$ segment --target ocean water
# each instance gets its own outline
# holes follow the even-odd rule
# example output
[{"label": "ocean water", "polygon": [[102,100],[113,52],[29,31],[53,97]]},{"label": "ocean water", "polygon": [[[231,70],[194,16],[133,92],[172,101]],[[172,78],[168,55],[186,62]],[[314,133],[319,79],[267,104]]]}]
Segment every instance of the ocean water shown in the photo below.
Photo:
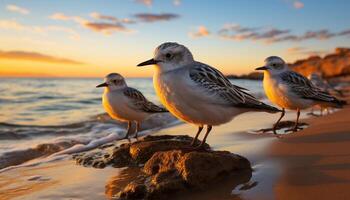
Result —
[{"label": "ocean water", "polygon": [[[0,78],[0,169],[14,165],[18,165],[31,160],[59,153],[72,153],[90,149],[123,137],[125,133],[125,124],[111,119],[105,114],[101,104],[101,97],[103,89],[94,87],[103,81],[103,79],[59,78]],[[154,130],[173,125],[175,125],[180,122],[168,113],[163,113],[154,115],[144,122],[141,127],[143,134],[150,134]],[[126,80],[129,86],[137,88],[150,100],[159,105],[158,99],[154,91],[151,78],[130,78]],[[231,82],[242,87],[249,89],[251,93],[260,98],[263,97],[261,82],[249,80],[232,80]]]}]

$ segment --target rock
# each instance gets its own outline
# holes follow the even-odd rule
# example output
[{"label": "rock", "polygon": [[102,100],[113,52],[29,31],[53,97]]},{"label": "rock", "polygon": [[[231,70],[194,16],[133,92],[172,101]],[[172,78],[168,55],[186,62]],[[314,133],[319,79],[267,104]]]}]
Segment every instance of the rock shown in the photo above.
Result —
[{"label": "rock", "polygon": [[236,173],[247,171],[251,173],[251,167],[249,161],[242,157],[226,151],[206,151],[200,152],[196,151],[173,150],[169,151],[156,152],[145,164],[143,168],[143,171],[148,178],[145,178],[141,184],[140,180],[130,183],[127,187],[116,195],[114,199],[119,199],[123,200],[136,198],[141,199],[162,199],[169,198],[170,195],[180,192],[188,192],[194,189],[197,190],[203,190],[216,183],[222,181]]},{"label": "rock", "polygon": [[234,180],[239,184],[250,179],[252,170],[248,160],[238,155],[225,151],[212,151],[207,143],[204,150],[198,151],[188,146],[193,138],[186,136],[175,136],[165,135],[163,136],[148,136],[136,142],[123,144],[118,147],[113,146],[99,149],[92,152],[85,153],[74,156],[78,164],[99,168],[103,168],[108,165],[115,167],[127,167],[133,170],[127,170],[123,172],[113,180],[109,181],[106,187],[106,193],[114,199],[126,200],[131,199],[163,199],[168,198],[172,195],[195,190],[203,190],[215,185],[219,182],[223,182],[229,180]]},{"label": "rock", "polygon": [[259,72],[252,72],[248,74],[238,75],[233,75],[233,74],[225,76],[229,79],[241,79],[256,80],[262,80],[263,78],[263,73]]},{"label": "rock", "polygon": [[292,69],[297,72],[307,76],[313,73],[320,73],[323,77],[328,78],[339,76],[343,76],[350,75],[350,48],[336,48],[334,54],[329,54],[322,58],[318,56],[313,56],[309,58],[296,61],[293,64],[289,64]]},{"label": "rock", "polygon": [[242,157],[226,151],[218,151],[200,152],[196,151],[186,152],[179,150],[175,151],[157,152],[148,160],[144,167],[144,172],[149,175],[163,176],[163,178],[156,177],[152,182],[155,184],[161,184],[165,180],[179,176],[186,184],[198,188],[202,188],[209,184],[216,179],[219,179],[226,175],[235,171],[251,169],[249,161]]},{"label": "rock", "polygon": [[192,139],[183,138],[182,140],[166,140],[162,139],[154,141],[146,141],[133,144],[130,148],[130,153],[131,157],[139,163],[144,163],[152,157],[154,153],[162,151],[166,151],[170,150],[181,149],[188,147]]},{"label": "rock", "polygon": [[111,155],[105,156],[107,161],[106,163],[108,164],[112,164],[114,168],[115,167],[124,167],[129,166],[134,164],[131,157],[129,153],[131,144],[127,143],[126,144],[122,144],[120,147],[116,147],[113,151]]}]

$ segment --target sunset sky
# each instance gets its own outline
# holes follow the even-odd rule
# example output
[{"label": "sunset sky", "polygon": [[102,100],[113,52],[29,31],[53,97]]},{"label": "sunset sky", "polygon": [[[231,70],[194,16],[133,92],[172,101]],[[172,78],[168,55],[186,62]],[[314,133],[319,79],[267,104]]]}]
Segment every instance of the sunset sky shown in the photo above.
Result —
[{"label": "sunset sky", "polygon": [[261,65],[265,57],[272,55],[282,56],[289,62],[312,55],[324,55],[333,51],[335,47],[350,46],[350,1],[346,0],[254,0],[142,0],[62,0],[58,1],[40,0],[0,0],[0,76],[41,77],[101,77],[111,72],[117,72],[129,77],[146,77],[152,75],[152,67],[146,68],[136,68],[137,64],[152,57],[154,48],[165,41],[171,41],[183,44],[191,50],[196,60],[210,64],[227,74],[239,74],[251,72],[255,67]]}]

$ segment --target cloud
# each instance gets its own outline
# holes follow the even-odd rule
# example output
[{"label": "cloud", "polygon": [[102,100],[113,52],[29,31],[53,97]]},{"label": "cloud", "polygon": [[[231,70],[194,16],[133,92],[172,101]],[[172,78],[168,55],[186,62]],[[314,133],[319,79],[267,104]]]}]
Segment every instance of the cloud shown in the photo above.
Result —
[{"label": "cloud", "polygon": [[119,19],[116,17],[107,15],[103,15],[97,12],[93,12],[89,14],[91,15],[90,16],[95,19],[98,20],[105,20],[117,23],[121,23],[130,24],[136,23],[136,21],[127,18]]},{"label": "cloud", "polygon": [[55,13],[48,17],[53,20],[70,21],[77,23],[82,27],[91,30],[95,32],[100,32],[104,34],[109,35],[116,32],[132,32],[134,31],[128,28],[127,29],[127,25],[142,22],[149,23],[147,22],[167,21],[171,20],[180,16],[170,13],[157,14],[143,13],[135,14],[134,17],[136,19],[122,18],[118,18],[114,16],[101,14],[97,12],[93,12],[89,14],[92,19],[86,19],[79,16],[70,16],[63,13]]},{"label": "cloud", "polygon": [[300,41],[313,39],[320,40],[326,40],[334,37],[338,34],[334,33],[332,33],[328,30],[324,29],[322,30],[312,31],[308,31],[301,35],[296,35],[290,34],[277,38],[275,38],[271,39],[271,42],[278,42],[289,41],[300,42]]},{"label": "cloud", "polygon": [[190,37],[195,38],[204,37],[209,35],[210,33],[206,27],[204,26],[199,26],[195,32],[190,32],[189,35]]},{"label": "cloud", "polygon": [[147,13],[138,13],[140,14],[135,14],[134,17],[143,22],[152,22],[163,21],[167,21],[175,19],[179,17],[179,15],[170,13],[155,14]]},{"label": "cloud", "polygon": [[16,5],[10,4],[6,6],[6,8],[8,11],[15,12],[25,15],[29,14],[31,12],[27,9],[22,7],[20,7]]},{"label": "cloud", "polygon": [[173,0],[173,5],[178,6],[182,5],[181,4],[181,0]]},{"label": "cloud", "polygon": [[274,40],[278,37],[285,34],[291,32],[288,30],[286,30],[274,28],[268,28],[248,27],[244,27],[240,25],[236,24],[225,24],[222,29],[220,29],[218,33],[220,37],[226,39],[239,41],[246,40],[251,40],[255,41],[258,40],[262,40],[266,42],[270,42]]},{"label": "cloud", "polygon": [[323,55],[329,53],[328,51],[322,50],[311,50],[304,47],[291,47],[293,48],[288,48],[286,51],[287,54],[298,55],[303,55],[314,56],[318,56]]},{"label": "cloud", "polygon": [[55,13],[52,15],[48,17],[55,20],[70,21],[72,21],[80,25],[81,27],[86,28],[95,32],[100,32],[104,34],[109,35],[115,32],[131,32],[133,31],[127,28],[122,24],[130,23],[134,23],[134,21],[126,19],[119,20],[118,18],[111,16],[103,15],[96,12],[94,12],[90,14],[91,18],[102,20],[106,20],[109,22],[94,22],[83,18],[78,16],[69,16],[62,13]]},{"label": "cloud", "polygon": [[348,30],[344,30],[338,33],[338,36],[350,36],[350,29],[346,29]]},{"label": "cloud", "polygon": [[117,24],[119,23],[114,24],[110,23],[99,23],[89,22],[82,25],[87,28],[96,32],[101,32],[107,35],[109,35],[113,33],[114,32],[130,32],[130,30],[125,28],[122,24]]},{"label": "cloud", "polygon": [[225,24],[218,32],[219,37],[226,39],[237,41],[249,40],[254,41],[261,41],[265,43],[273,43],[289,41],[293,42],[297,42],[314,39],[315,40],[327,40],[336,37],[350,35],[350,29],[345,30],[338,32],[331,32],[326,29],[317,30],[313,31],[307,31],[301,34],[293,34],[291,30],[287,29],[281,29],[273,27],[244,27],[240,25],[236,24]]},{"label": "cloud", "polygon": [[153,0],[135,0],[135,2],[145,5],[149,7],[153,5]]},{"label": "cloud", "polygon": [[293,7],[293,8],[298,10],[299,9],[305,8],[304,7],[304,3],[303,3],[299,0],[284,0],[284,2]]},{"label": "cloud", "polygon": [[300,1],[297,0],[293,1],[293,7],[296,9],[300,9],[304,7],[304,4]]},{"label": "cloud", "polygon": [[[133,0],[137,3],[142,4],[148,7],[151,7],[153,4],[154,3],[153,0]],[[175,6],[179,6],[181,4],[181,0],[172,0],[173,5]]]},{"label": "cloud", "polygon": [[35,26],[25,25],[18,22],[14,20],[0,20],[0,29],[8,30],[25,31],[32,33],[44,35],[50,34],[48,33],[53,32],[63,32],[69,35],[69,38],[76,40],[80,39],[80,35],[77,32],[70,28],[59,26]]},{"label": "cloud", "polygon": [[4,51],[0,50],[0,59],[4,59],[21,60],[28,60],[42,62],[53,63],[66,64],[70,64],[79,65],[84,63],[77,61],[65,58],[61,58],[44,54],[39,53],[35,52],[21,51]]},{"label": "cloud", "polygon": [[63,13],[55,13],[48,17],[50,18],[50,19],[66,21],[73,21],[80,24],[83,24],[88,22],[89,21],[81,17],[77,16],[70,16],[66,15]]}]

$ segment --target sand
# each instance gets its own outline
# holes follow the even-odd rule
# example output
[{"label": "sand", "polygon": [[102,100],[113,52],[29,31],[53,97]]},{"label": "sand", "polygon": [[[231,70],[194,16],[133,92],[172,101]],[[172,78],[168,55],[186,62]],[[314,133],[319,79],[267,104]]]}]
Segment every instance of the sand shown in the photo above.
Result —
[{"label": "sand", "polygon": [[[302,118],[311,125],[306,129],[294,134],[287,135],[279,139],[270,134],[256,135],[249,132],[257,129],[270,127],[280,114],[252,113],[244,114],[227,124],[214,128],[207,141],[215,150],[228,150],[246,157],[251,161],[254,171],[250,181],[231,189],[231,194],[221,194],[222,190],[208,190],[204,196],[195,196],[190,200],[201,199],[214,199],[218,197],[222,199],[350,199],[350,106],[324,117],[312,117],[307,119],[304,112]],[[67,159],[32,167],[20,168],[0,173],[0,199],[111,199],[111,191],[116,191],[128,182],[128,177],[132,177],[132,170],[111,168],[99,169],[87,168],[76,165],[71,159]],[[157,131],[155,134],[188,134],[193,136],[196,130],[194,126],[183,124]],[[286,119],[290,120],[295,118],[295,113],[287,113]],[[229,188],[224,190],[229,193]]]},{"label": "sand", "polygon": [[350,199],[350,106],[330,115],[318,118],[307,120],[310,123],[310,127],[294,135],[289,135],[285,138],[274,142],[269,150],[269,156],[276,160],[281,167],[282,173],[278,179],[274,188],[274,192],[277,199]]}]

